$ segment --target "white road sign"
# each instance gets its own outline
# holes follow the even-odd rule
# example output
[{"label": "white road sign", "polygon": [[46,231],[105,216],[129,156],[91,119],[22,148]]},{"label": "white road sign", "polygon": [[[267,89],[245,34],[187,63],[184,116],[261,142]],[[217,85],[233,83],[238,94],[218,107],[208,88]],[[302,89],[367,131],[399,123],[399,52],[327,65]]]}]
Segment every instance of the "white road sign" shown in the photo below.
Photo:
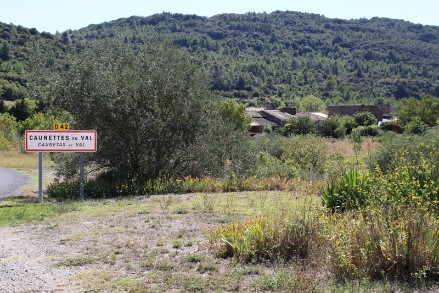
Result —
[{"label": "white road sign", "polygon": [[27,130],[25,134],[25,151],[28,152],[96,152],[97,148],[97,136],[95,130],[68,130],[64,131],[52,130]]}]

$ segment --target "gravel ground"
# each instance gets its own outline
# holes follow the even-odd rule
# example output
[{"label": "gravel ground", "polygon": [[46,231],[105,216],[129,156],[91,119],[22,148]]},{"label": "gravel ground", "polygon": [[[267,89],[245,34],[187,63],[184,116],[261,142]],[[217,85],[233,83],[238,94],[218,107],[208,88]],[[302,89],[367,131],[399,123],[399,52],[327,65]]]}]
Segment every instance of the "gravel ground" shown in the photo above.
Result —
[{"label": "gravel ground", "polygon": [[[127,292],[117,286],[119,280],[136,283],[141,282],[143,292],[155,292],[154,286],[162,286],[163,280],[149,277],[150,268],[146,269],[140,263],[151,256],[156,256],[158,265],[163,262],[180,263],[182,258],[192,253],[199,253],[209,255],[206,246],[206,239],[203,232],[206,227],[212,224],[212,219],[196,214],[165,214],[161,212],[147,212],[150,206],[145,206],[130,206],[127,212],[124,207],[108,213],[104,210],[98,214],[88,215],[80,211],[66,214],[39,222],[7,227],[0,227],[0,293],[13,292],[21,293],[38,292]],[[183,243],[191,242],[191,245],[173,248],[177,240]],[[73,264],[78,261],[86,260],[85,264]],[[152,199],[145,199],[146,204]]]},{"label": "gravel ground", "polygon": [[8,169],[0,168],[0,199],[14,194],[15,191],[21,186],[28,184],[30,180],[30,178],[16,171]]},{"label": "gravel ground", "polygon": [[58,253],[53,245],[51,237],[47,238],[48,234],[41,233],[41,226],[23,227],[8,227],[0,228],[0,233],[1,237],[0,244],[0,292],[74,292],[69,279],[70,272],[69,268],[53,266],[50,255]]}]

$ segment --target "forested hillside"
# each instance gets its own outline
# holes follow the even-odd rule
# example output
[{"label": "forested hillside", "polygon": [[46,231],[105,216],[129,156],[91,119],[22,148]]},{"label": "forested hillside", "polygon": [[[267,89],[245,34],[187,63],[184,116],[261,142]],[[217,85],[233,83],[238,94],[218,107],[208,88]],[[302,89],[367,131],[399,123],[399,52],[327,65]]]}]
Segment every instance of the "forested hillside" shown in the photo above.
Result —
[{"label": "forested hillside", "polygon": [[404,21],[381,18],[350,20],[332,19],[314,14],[278,11],[271,13],[223,14],[208,18],[199,16],[164,13],[147,17],[132,17],[90,26],[76,31],[68,31],[54,35],[30,29],[0,23],[0,92],[5,100],[13,100],[27,95],[25,88],[25,73],[29,71],[28,63],[38,51],[38,59],[47,59],[51,63],[63,65],[63,56],[79,53],[96,40],[111,39],[139,46],[154,40],[167,41],[190,53],[194,61],[205,68],[211,90],[219,96],[243,99],[251,105],[260,105],[268,98],[276,105],[287,102],[294,102],[308,94],[324,99],[327,104],[350,103],[377,103],[392,102],[409,97],[439,96],[439,27],[419,25]]}]

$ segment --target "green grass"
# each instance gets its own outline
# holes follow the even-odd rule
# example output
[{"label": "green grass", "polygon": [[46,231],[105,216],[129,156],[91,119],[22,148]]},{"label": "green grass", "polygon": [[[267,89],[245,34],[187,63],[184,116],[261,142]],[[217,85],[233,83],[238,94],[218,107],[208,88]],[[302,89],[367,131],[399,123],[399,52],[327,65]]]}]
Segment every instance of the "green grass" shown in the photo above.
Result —
[{"label": "green grass", "polygon": [[15,225],[28,222],[38,221],[42,221],[48,218],[58,216],[62,214],[74,211],[82,210],[82,204],[77,202],[67,203],[45,203],[41,204],[37,203],[23,203],[18,199],[14,204],[14,199],[7,199],[8,205],[0,205],[0,226],[8,226]]}]

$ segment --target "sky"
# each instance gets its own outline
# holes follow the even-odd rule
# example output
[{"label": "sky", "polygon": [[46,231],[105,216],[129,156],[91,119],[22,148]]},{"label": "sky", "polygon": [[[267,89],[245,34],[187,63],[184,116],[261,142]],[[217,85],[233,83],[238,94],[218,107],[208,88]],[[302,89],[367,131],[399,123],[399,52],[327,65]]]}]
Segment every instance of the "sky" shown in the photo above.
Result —
[{"label": "sky", "polygon": [[0,0],[0,22],[22,26],[52,33],[63,32],[69,29],[76,30],[92,24],[98,24],[104,22],[132,16],[147,16],[164,12],[191,14],[208,17],[222,13],[271,12],[278,10],[283,11],[294,11],[320,14],[330,18],[353,19],[363,18],[382,17],[401,19],[415,23],[439,26],[439,0],[433,0],[217,0],[213,1],[207,0],[92,0]]}]

